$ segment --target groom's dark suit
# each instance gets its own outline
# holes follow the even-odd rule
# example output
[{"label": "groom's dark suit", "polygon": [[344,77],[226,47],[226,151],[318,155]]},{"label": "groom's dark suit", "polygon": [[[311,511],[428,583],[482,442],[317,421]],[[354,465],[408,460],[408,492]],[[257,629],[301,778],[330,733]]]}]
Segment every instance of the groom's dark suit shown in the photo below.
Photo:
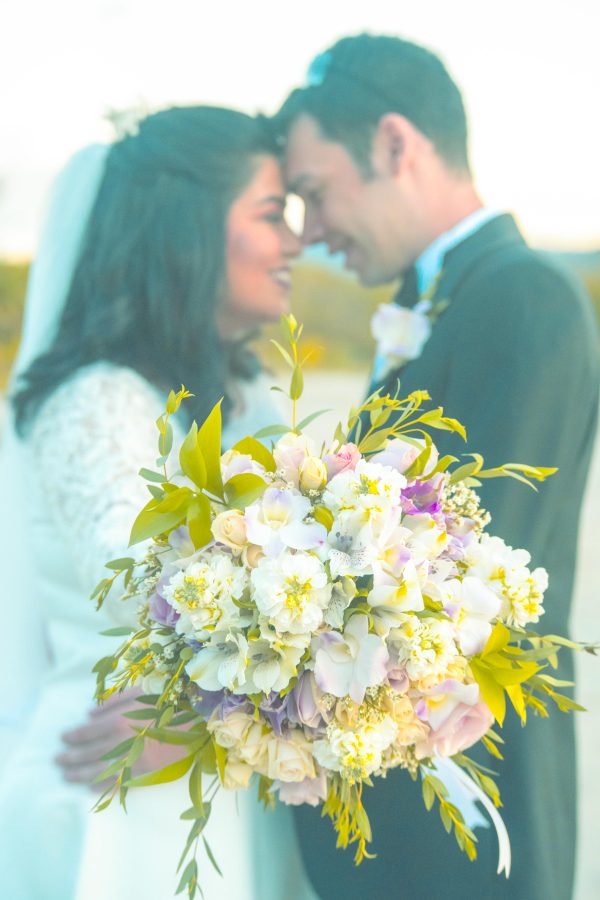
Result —
[{"label": "groom's dark suit", "polygon": [[[400,376],[402,396],[418,388],[428,389],[434,403],[467,426],[468,445],[443,431],[433,434],[441,452],[459,453],[472,449],[483,454],[489,467],[509,461],[559,467],[559,473],[540,486],[539,493],[507,478],[484,482],[479,492],[493,519],[489,529],[514,547],[525,547],[532,553],[532,564],[546,567],[551,578],[540,628],[546,632],[567,634],[576,552],[578,519],[597,422],[598,398],[597,332],[588,301],[575,284],[546,257],[528,248],[511,217],[503,214],[448,252],[436,296],[450,300],[420,357],[389,377],[387,385],[391,391]],[[513,869],[509,880],[496,875],[497,840],[493,829],[478,829],[478,860],[472,864],[443,829],[437,811],[425,813],[419,789],[404,772],[395,772],[362,796],[371,819],[375,860],[353,867],[353,850],[336,850],[332,824],[307,806],[297,809],[297,826],[306,867],[321,900],[438,900],[571,900],[576,832],[576,789],[573,717],[553,710],[549,720],[531,716],[524,731],[511,709],[503,728],[506,761],[485,761],[500,773],[498,781],[504,804],[502,811],[512,843]],[[573,675],[573,659],[564,651],[560,674],[568,679]]]}]

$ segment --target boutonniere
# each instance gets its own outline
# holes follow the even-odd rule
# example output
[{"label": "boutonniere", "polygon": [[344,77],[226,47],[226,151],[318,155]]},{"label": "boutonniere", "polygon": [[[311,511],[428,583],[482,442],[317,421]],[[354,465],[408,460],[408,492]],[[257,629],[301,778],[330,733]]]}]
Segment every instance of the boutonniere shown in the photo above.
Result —
[{"label": "boutonniere", "polygon": [[449,300],[437,298],[436,294],[440,278],[439,274],[431,287],[412,308],[401,307],[393,302],[380,304],[371,320],[371,333],[377,343],[375,366],[373,380],[381,380],[394,370],[421,356],[423,348],[431,335],[433,326],[439,317],[449,304]]}]

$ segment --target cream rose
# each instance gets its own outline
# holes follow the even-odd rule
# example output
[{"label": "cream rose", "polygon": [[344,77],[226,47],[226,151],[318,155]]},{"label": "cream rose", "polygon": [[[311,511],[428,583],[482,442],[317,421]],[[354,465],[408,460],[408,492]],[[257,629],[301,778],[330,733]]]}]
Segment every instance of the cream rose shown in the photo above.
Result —
[{"label": "cream rose", "polygon": [[247,544],[246,524],[243,512],[238,510],[225,510],[217,515],[212,523],[211,529],[216,541],[229,547],[239,554]]},{"label": "cream rose", "polygon": [[240,710],[235,710],[222,719],[217,714],[213,714],[207,724],[208,731],[212,733],[217,743],[222,747],[227,749],[238,748],[243,741],[248,731],[254,722],[253,717],[247,713]]},{"label": "cream rose", "polygon": [[313,456],[307,456],[300,465],[299,476],[299,483],[301,488],[306,491],[315,490],[319,490],[327,483],[328,472],[326,464],[320,458]]},{"label": "cream rose", "polygon": [[409,698],[405,695],[401,695],[391,692],[386,695],[382,706],[396,724],[398,729],[394,745],[401,747],[410,746],[418,741],[426,740],[430,730],[427,724],[419,719]]},{"label": "cream rose", "polygon": [[268,758],[267,777],[284,782],[298,782],[308,778],[316,778],[316,772],[311,750],[311,745],[299,731],[293,731],[288,738],[272,735],[268,745]]},{"label": "cream rose", "polygon": [[247,567],[251,568],[255,568],[263,557],[265,556],[263,549],[259,545],[253,544],[247,544],[242,551],[242,560]]},{"label": "cream rose", "polygon": [[238,748],[238,752],[241,760],[246,763],[261,774],[266,774],[268,763],[268,749],[270,734],[260,722],[254,722],[245,734],[244,738],[241,744]]},{"label": "cream rose", "polygon": [[228,759],[225,765],[223,783],[223,787],[227,790],[247,789],[249,785],[253,772],[252,767],[243,762],[236,760]]}]

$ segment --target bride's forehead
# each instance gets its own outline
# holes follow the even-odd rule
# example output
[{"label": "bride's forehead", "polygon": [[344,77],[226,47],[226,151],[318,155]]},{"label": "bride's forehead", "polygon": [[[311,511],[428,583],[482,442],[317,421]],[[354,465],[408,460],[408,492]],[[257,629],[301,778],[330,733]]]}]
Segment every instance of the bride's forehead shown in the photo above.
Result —
[{"label": "bride's forehead", "polygon": [[273,200],[284,200],[285,192],[282,169],[278,160],[271,156],[260,156],[255,162],[251,176],[238,196],[237,200],[247,203],[266,202]]}]

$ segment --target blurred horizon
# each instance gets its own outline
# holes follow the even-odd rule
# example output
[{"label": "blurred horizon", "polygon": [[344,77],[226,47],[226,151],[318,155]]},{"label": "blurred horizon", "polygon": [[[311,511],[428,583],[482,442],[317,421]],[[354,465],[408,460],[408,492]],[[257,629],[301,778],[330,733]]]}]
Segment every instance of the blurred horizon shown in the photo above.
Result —
[{"label": "blurred horizon", "polygon": [[22,0],[3,11],[5,44],[0,62],[0,78],[6,86],[0,146],[0,259],[26,261],[34,254],[47,192],[54,176],[73,152],[88,142],[112,138],[106,114],[138,106],[150,111],[174,104],[202,103],[273,112],[292,88],[303,83],[309,60],[341,36],[362,31],[397,34],[425,45],[440,54],[463,92],[469,116],[473,172],[485,205],[515,211],[528,240],[549,250],[600,251],[600,180],[595,175],[600,155],[600,118],[595,113],[600,72],[598,45],[600,8],[595,0],[575,0],[567,6],[558,0],[508,0],[497,10],[470,0],[424,0],[419,4],[389,4],[388,0],[329,0],[307,0],[292,10],[273,0],[248,5],[241,2],[208,8],[192,0],[173,0],[167,8],[157,0],[56,0],[47,6],[39,0]]}]

